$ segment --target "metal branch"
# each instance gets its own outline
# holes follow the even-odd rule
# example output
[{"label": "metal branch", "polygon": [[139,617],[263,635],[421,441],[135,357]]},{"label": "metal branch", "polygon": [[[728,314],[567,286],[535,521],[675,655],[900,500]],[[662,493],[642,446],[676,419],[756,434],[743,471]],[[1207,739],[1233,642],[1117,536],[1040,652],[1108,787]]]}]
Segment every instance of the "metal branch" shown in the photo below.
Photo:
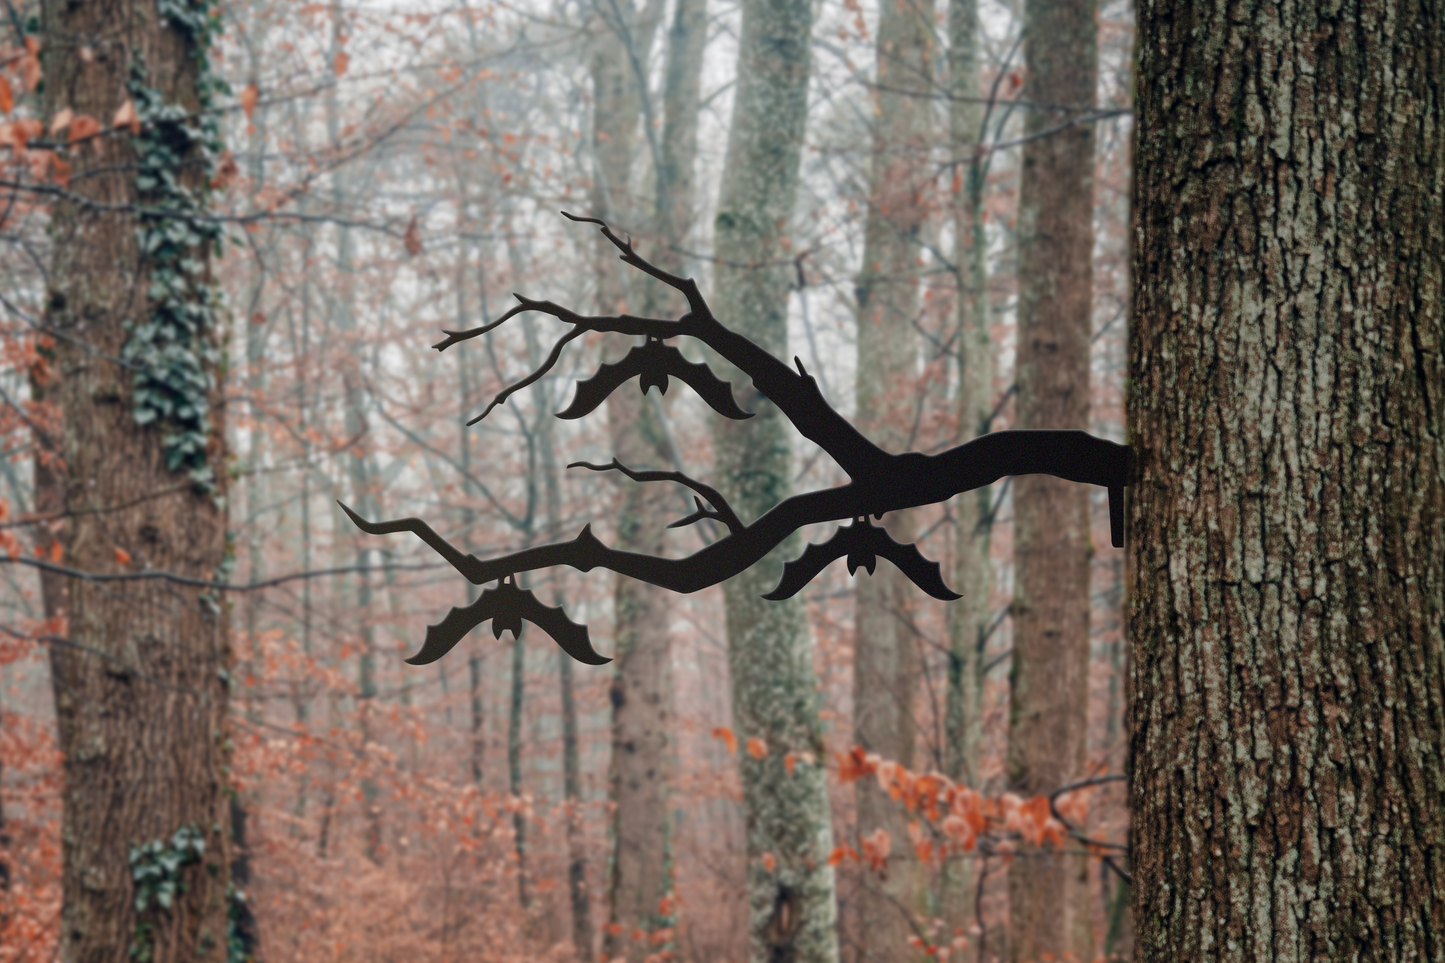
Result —
[{"label": "metal branch", "polygon": [[567,468],[583,467],[593,471],[619,471],[638,482],[670,481],[682,484],[706,498],[716,509],[715,513],[705,511],[699,501],[699,514],[686,520],[674,523],[667,527],[677,527],[697,521],[704,517],[711,517],[723,522],[732,533],[737,533],[746,527],[720,493],[710,486],[691,478],[681,471],[644,470],[640,471],[627,468],[615,458],[607,465],[597,465],[582,461],[570,463]]},{"label": "metal branch", "polygon": [[354,522],[370,535],[410,531],[423,539],[475,585],[524,572],[564,564],[585,572],[599,566],[685,595],[715,585],[751,567],[794,531],[809,524],[859,518],[949,500],[953,495],[989,484],[1008,474],[1046,473],[1087,484],[1123,487],[1127,470],[1127,448],[1077,430],[1016,430],[991,433],[933,457],[916,453],[888,456],[880,470],[847,485],[796,495],[781,502],[758,519],[688,557],[672,559],[614,550],[602,545],[587,527],[572,541],[526,549],[484,562],[453,547],[416,517],[372,524],[342,505]]}]

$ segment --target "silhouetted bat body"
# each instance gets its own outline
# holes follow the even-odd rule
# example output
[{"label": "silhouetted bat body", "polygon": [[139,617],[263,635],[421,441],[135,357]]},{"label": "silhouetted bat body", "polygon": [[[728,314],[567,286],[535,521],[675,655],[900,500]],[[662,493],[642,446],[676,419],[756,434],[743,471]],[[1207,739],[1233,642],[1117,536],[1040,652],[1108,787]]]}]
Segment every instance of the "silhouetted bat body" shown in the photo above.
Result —
[{"label": "silhouetted bat body", "polygon": [[914,543],[901,543],[894,540],[884,528],[873,526],[864,518],[841,528],[824,544],[809,544],[800,558],[785,564],[783,574],[776,588],[762,597],[771,600],[781,600],[793,596],[834,560],[846,555],[849,573],[853,575],[859,567],[866,568],[870,575],[874,573],[877,555],[888,559],[926,593],[941,600],[954,600],[962,597],[951,591],[942,580],[940,563],[926,560]]},{"label": "silhouetted bat body", "polygon": [[640,387],[644,394],[655,384],[665,394],[669,386],[669,376],[674,376],[694,389],[701,398],[720,414],[736,420],[751,418],[753,414],[742,410],[733,398],[731,384],[718,378],[705,363],[689,363],[679,350],[660,341],[650,339],[645,345],[633,348],[620,362],[603,364],[592,378],[578,382],[574,399],[557,417],[570,420],[582,417],[595,409],[619,386],[634,376],[641,376]]},{"label": "silhouetted bat body", "polygon": [[420,652],[404,661],[415,666],[436,662],[454,647],[472,628],[490,619],[494,637],[500,639],[503,631],[510,630],[514,637],[520,635],[523,619],[535,624],[552,638],[572,658],[585,664],[602,665],[612,660],[599,655],[592,647],[587,627],[570,620],[561,606],[545,607],[531,591],[521,589],[508,578],[495,587],[485,590],[477,601],[465,607],[453,607],[439,625],[428,626],[425,642]]}]

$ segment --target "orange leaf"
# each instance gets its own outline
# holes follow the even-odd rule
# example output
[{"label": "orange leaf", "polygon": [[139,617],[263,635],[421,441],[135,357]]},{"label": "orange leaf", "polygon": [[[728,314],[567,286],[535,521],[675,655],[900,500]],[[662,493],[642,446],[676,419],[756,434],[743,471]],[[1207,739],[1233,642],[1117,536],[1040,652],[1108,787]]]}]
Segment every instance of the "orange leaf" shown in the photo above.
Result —
[{"label": "orange leaf", "polygon": [[771,852],[763,853],[762,860],[764,867],[767,872],[772,873],[776,866],[776,858]]},{"label": "orange leaf", "polygon": [[768,755],[768,749],[764,740],[756,737],[752,737],[747,740],[747,749],[750,755],[755,759],[761,760]]},{"label": "orange leaf", "polygon": [[420,255],[424,250],[420,239],[416,217],[412,216],[404,233],[403,242],[407,254],[412,257]]},{"label": "orange leaf", "polygon": [[54,117],[50,126],[50,132],[52,135],[57,134],[70,125],[74,117],[73,111],[67,107],[61,109]]},{"label": "orange leaf", "polygon": [[736,753],[737,749],[737,740],[736,736],[731,728],[725,726],[715,728],[712,733],[713,738],[722,740],[730,754]]},{"label": "orange leaf", "polygon": [[340,77],[346,73],[349,66],[349,55],[346,51],[342,50],[335,55],[333,62],[333,69],[336,76]]},{"label": "orange leaf", "polygon": [[53,563],[58,564],[62,561],[64,552],[62,545],[58,540],[51,544],[49,551],[50,559]]},{"label": "orange leaf", "polygon": [[122,548],[114,547],[114,554],[116,562],[121,565],[128,565],[132,561],[130,554]]},{"label": "orange leaf", "polygon": [[239,95],[239,101],[245,116],[248,122],[252,119],[259,97],[259,92],[256,84],[251,83],[244,88]]},{"label": "orange leaf", "polygon": [[827,863],[830,867],[834,867],[840,864],[845,857],[845,849],[841,846],[836,846],[831,852],[828,858]]},{"label": "orange leaf", "polygon": [[9,113],[13,108],[13,92],[8,82],[3,75],[0,75],[0,113]]},{"label": "orange leaf", "polygon": [[71,177],[71,168],[68,162],[57,155],[51,153],[50,162],[51,175],[56,184],[63,188],[68,188]]},{"label": "orange leaf", "polygon": [[794,775],[797,761],[797,753],[789,751],[784,758],[785,770],[790,777]]},{"label": "orange leaf", "polygon": [[129,127],[132,134],[138,134],[140,127],[139,121],[133,101],[128,98],[115,113],[112,123],[113,128]]},{"label": "orange leaf", "polygon": [[71,123],[69,138],[72,143],[92,136],[101,130],[101,125],[95,118],[83,114],[75,117]]}]

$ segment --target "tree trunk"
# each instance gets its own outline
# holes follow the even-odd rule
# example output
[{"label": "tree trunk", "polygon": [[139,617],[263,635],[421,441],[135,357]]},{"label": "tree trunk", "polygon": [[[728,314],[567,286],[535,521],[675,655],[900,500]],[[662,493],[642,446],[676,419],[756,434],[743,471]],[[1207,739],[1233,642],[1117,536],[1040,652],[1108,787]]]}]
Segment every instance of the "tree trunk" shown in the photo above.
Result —
[{"label": "tree trunk", "polygon": [[[107,124],[129,97],[143,125],[138,137],[104,137],[70,154],[73,190],[90,203],[58,199],[52,213],[53,258],[46,300],[46,324],[57,332],[50,395],[62,409],[64,462],[50,478],[71,515],[61,536],[67,567],[102,574],[149,570],[196,579],[224,578],[225,530],[224,418],[216,365],[225,332],[210,289],[209,256],[217,230],[205,219],[208,122],[190,130],[163,115],[177,106],[191,116],[206,105],[203,11],[181,7],[199,20],[164,20],[150,3],[44,3],[46,116],[66,107]],[[102,583],[43,579],[47,611],[67,616],[69,645],[51,647],[59,746],[64,755],[61,957],[62,961],[219,961],[225,959],[229,876],[229,818],[224,791],[229,649],[226,612],[215,591],[161,579]],[[165,218],[138,214],[141,206],[176,210]],[[86,42],[95,45],[87,62],[75,54]],[[140,247],[169,230],[170,242]],[[173,888],[168,907],[159,894]]]},{"label": "tree trunk", "polygon": [[[832,837],[814,667],[803,599],[772,603],[759,597],[778,583],[783,561],[801,553],[797,535],[748,570],[724,583],[732,703],[737,736],[763,756],[744,750],[740,756],[746,842],[749,958],[754,963],[833,963],[838,957],[833,869],[828,864]],[[716,274],[712,303],[720,321],[779,357],[786,357],[790,230],[799,177],[810,68],[812,5],[808,0],[744,0],[735,98],[715,227]],[[735,367],[719,363],[713,369],[732,384],[742,407],[757,414],[745,422],[713,420],[717,486],[742,518],[749,521],[789,495],[791,455],[785,418]],[[794,775],[787,774],[787,754],[811,753],[812,762],[795,760]]]},{"label": "tree trunk", "polygon": [[[1089,122],[1048,133],[1094,103],[1097,80],[1096,0],[1031,0],[1026,4],[1024,32],[1028,71],[1026,98],[1033,103],[1068,106],[1075,110],[1033,109],[1027,115],[1023,161],[1018,228],[1019,270],[1016,429],[1088,429],[1092,294],[1093,128]],[[1018,477],[1014,483],[1015,593],[1008,776],[1012,790],[1025,796],[1046,795],[1081,776],[1086,763],[1089,647],[1089,566],[1092,553],[1087,488],[1052,476],[1037,474]],[[1071,953],[1083,960],[1094,957],[1086,858],[1047,849],[1026,853],[1009,868],[1010,952],[1015,963]]]},{"label": "tree trunk", "polygon": [[[876,41],[877,81],[869,205],[865,225],[863,263],[856,282],[857,312],[856,422],[862,433],[889,452],[911,449],[918,376],[918,337],[920,241],[926,226],[931,146],[932,12],[912,3],[882,3]],[[910,612],[919,593],[897,568],[885,564],[855,579],[854,741],[868,750],[912,768],[915,742],[914,693],[918,665]],[[911,954],[907,941],[925,910],[924,874],[908,835],[909,814],[871,779],[856,782],[858,831],[866,836],[882,828],[893,840],[884,872],[861,872],[856,937],[866,960],[903,960]],[[893,538],[906,543],[916,538],[916,511],[891,512],[884,521]]]},{"label": "tree trunk", "polygon": [[[979,47],[980,29],[977,0],[950,0],[948,8],[949,47],[948,68],[950,153],[954,163],[953,186],[957,294],[956,314],[959,336],[958,443],[966,442],[988,431],[993,402],[994,352],[990,337],[990,307],[987,289],[986,236],[982,219],[984,169],[979,147],[985,115],[983,105],[966,98],[979,98],[981,87]],[[954,568],[952,588],[963,597],[948,606],[949,650],[947,678],[945,772],[950,778],[978,788],[978,751],[981,728],[981,662],[991,619],[992,564],[990,560],[992,485],[958,495],[954,502]],[[945,858],[942,874],[942,913],[950,939],[974,922],[967,858]]]},{"label": "tree trunk", "polygon": [[1136,957],[1143,960],[1445,960],[1445,427],[1445,30],[1441,2],[1266,5],[1224,8],[1145,1],[1138,9],[1132,326],[1129,353],[1128,435],[1138,461],[1129,499],[1130,748]]},{"label": "tree trunk", "polygon": [[[613,805],[611,878],[609,884],[609,924],[603,937],[603,956],[637,963],[659,949],[647,937],[669,925],[659,906],[672,887],[667,857],[672,713],[670,623],[670,592],[650,584],[618,575],[614,587],[615,665],[610,694],[612,709],[612,750],[609,771],[609,795]],[[595,39],[591,63],[594,89],[594,205],[599,215],[635,231],[640,217],[629,187],[646,91],[639,80],[638,66],[646,63],[661,8],[652,2],[640,15],[620,24],[611,18]],[[664,468],[671,456],[657,404],[628,387],[612,394],[606,402],[613,454],[623,464],[637,468]],[[617,526],[617,546],[625,550],[661,556],[674,495],[667,486],[624,482],[624,499]],[[598,298],[603,314],[635,308],[648,315],[651,310],[628,299],[629,277],[610,243],[598,237]],[[630,1],[617,9],[632,11]]]}]

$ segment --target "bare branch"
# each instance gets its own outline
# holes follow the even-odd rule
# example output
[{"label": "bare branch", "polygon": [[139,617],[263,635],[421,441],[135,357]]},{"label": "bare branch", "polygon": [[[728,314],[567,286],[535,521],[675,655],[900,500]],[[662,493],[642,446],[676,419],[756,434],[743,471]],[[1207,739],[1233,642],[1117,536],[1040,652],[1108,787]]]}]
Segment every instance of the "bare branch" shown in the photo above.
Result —
[{"label": "bare branch", "polygon": [[614,458],[609,465],[597,465],[582,461],[570,463],[567,468],[583,467],[593,471],[619,471],[638,482],[670,481],[682,484],[703,496],[716,508],[716,512],[706,512],[699,500],[698,506],[699,514],[672,524],[667,527],[677,527],[697,521],[704,517],[714,518],[724,523],[735,534],[746,527],[731,507],[717,490],[678,471],[645,470],[639,471],[628,468]]}]

